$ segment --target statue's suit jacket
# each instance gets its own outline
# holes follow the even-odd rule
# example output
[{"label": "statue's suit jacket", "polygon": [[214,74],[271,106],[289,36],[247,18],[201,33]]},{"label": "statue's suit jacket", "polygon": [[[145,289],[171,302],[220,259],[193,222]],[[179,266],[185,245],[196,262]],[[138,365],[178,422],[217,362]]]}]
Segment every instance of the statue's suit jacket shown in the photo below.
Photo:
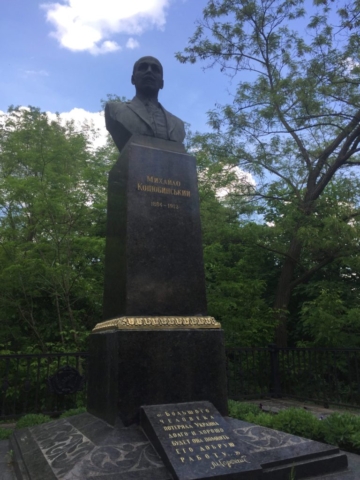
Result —
[{"label": "statue's suit jacket", "polygon": [[[130,102],[107,102],[105,109],[106,128],[110,133],[120,152],[132,135],[135,134],[150,136],[156,136],[153,128],[146,108],[142,101],[135,96]],[[184,123],[177,117],[167,111],[161,106],[166,118],[167,123],[169,140],[182,143],[185,137]]]}]

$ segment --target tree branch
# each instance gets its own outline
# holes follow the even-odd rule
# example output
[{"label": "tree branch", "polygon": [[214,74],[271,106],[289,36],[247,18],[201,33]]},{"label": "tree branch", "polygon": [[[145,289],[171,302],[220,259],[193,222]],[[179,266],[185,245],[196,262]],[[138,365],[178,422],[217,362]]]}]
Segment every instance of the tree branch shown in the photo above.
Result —
[{"label": "tree branch", "polygon": [[335,259],[340,257],[340,255],[336,256],[334,256],[328,257],[307,271],[299,277],[290,283],[289,287],[291,290],[293,289],[298,285],[305,282],[310,279],[311,276],[326,265],[330,263],[335,260]]}]

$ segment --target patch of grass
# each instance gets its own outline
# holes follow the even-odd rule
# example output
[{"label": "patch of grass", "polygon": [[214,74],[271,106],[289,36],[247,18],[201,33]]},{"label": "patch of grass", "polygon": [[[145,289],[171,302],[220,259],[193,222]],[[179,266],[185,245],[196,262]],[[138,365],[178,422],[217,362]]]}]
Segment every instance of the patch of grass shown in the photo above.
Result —
[{"label": "patch of grass", "polygon": [[262,412],[261,411],[259,407],[253,403],[239,402],[233,400],[229,400],[228,403],[229,416],[242,420],[245,420],[247,415],[250,414],[257,415]]},{"label": "patch of grass", "polygon": [[320,441],[324,441],[324,436],[322,426],[323,424],[311,413],[305,410],[297,408],[289,408],[281,411],[276,415],[273,416],[273,426],[272,428],[295,435]]},{"label": "patch of grass", "polygon": [[20,429],[29,427],[42,424],[51,421],[51,419],[49,416],[41,414],[27,414],[19,419],[16,424],[16,429]]},{"label": "patch of grass", "polygon": [[360,417],[358,416],[347,413],[341,414],[337,413],[333,413],[322,422],[324,437],[324,441],[330,444],[339,446],[342,449],[356,453],[360,453]]},{"label": "patch of grass", "polygon": [[264,412],[262,412],[259,408],[259,412],[260,413],[256,414],[251,413],[247,414],[244,420],[250,423],[254,423],[261,426],[268,428],[274,428],[274,416],[271,414]]},{"label": "patch of grass", "polygon": [[12,429],[4,428],[0,428],[0,440],[4,440],[8,439],[11,435],[13,431]]},{"label": "patch of grass", "polygon": [[[28,414],[17,420],[15,427],[16,429],[20,429],[34,426],[49,422],[53,420],[50,416],[41,414]],[[76,408],[70,409],[64,412],[59,418],[65,418],[87,412],[85,407]],[[0,439],[6,438],[5,433],[1,434],[1,430],[8,431],[8,429],[0,428],[0,435]],[[11,434],[11,428],[10,431],[9,437]],[[5,435],[3,438],[1,435]]]},{"label": "patch of grass", "polygon": [[294,467],[292,467],[290,473],[290,475],[289,480],[295,480],[296,476],[295,478],[295,471]]},{"label": "patch of grass", "polygon": [[64,412],[59,418],[65,418],[80,414],[85,413],[86,413],[86,408],[84,407],[78,407],[80,408],[76,408],[70,409]]},{"label": "patch of grass", "polygon": [[7,453],[5,459],[6,457],[6,461],[8,465],[9,465],[13,464],[14,460],[14,452],[11,448]]}]

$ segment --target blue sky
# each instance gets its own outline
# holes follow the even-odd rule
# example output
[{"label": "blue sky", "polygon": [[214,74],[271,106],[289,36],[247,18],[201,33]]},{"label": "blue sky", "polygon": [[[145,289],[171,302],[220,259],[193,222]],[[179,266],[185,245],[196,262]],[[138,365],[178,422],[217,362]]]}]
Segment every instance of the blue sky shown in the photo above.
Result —
[{"label": "blue sky", "polygon": [[135,88],[129,83],[133,64],[139,57],[150,54],[157,57],[163,63],[165,86],[158,99],[170,111],[191,124],[192,130],[209,131],[206,112],[214,107],[216,102],[224,103],[230,100],[227,91],[233,87],[228,78],[215,69],[203,71],[202,64],[182,65],[174,57],[175,52],[183,50],[195,29],[195,21],[202,18],[202,10],[207,5],[207,0],[57,0],[53,2],[45,0],[2,0],[0,11],[1,71],[0,80],[0,110],[6,111],[9,105],[31,105],[50,112],[69,112],[75,108],[97,113],[100,109],[100,100],[108,94],[116,94],[132,99]]}]

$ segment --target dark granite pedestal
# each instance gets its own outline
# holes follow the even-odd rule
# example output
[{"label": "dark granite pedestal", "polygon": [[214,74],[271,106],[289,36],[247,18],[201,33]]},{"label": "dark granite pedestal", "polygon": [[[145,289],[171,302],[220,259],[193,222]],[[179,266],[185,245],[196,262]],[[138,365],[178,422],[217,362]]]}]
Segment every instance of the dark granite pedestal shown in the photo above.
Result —
[{"label": "dark granite pedestal", "polygon": [[223,335],[219,324],[211,326],[206,321],[218,323],[207,315],[205,279],[203,260],[196,163],[196,158],[187,154],[182,144],[146,136],[132,135],[109,174],[103,310],[103,321],[96,326],[90,338],[90,355],[88,375],[88,411],[113,425],[118,417],[127,425],[137,421],[140,406],[157,404],[207,400],[213,403],[223,416],[227,414],[226,375]]},{"label": "dark granite pedestal", "polygon": [[103,311],[103,320],[124,316],[183,316],[206,315],[205,277],[204,273],[196,166],[195,158],[187,154],[182,144],[150,137],[133,135],[109,173]]},{"label": "dark granite pedestal", "polygon": [[[65,419],[34,427],[16,431],[11,438],[11,446],[16,474],[18,480],[172,480],[174,478],[140,427],[136,425],[125,427],[119,421],[114,427],[87,413]],[[232,419],[224,419],[231,436],[239,452],[255,466],[254,471],[260,480],[289,480],[292,471],[297,480],[318,476],[319,480],[337,472],[335,480],[352,480],[356,478],[347,468],[347,457],[334,447]],[[212,442],[214,446],[219,443],[219,449],[210,451],[214,462],[218,461],[215,455],[219,456],[222,449],[221,442]],[[236,479],[257,478],[244,476],[240,473]],[[211,475],[211,479],[232,477]],[[187,479],[196,478],[190,475]]]},{"label": "dark granite pedestal", "polygon": [[222,330],[136,330],[112,331],[101,333],[94,333],[90,335],[89,350],[88,411],[113,425],[118,417],[127,425],[139,420],[140,406],[149,405],[209,400],[217,408],[222,415],[227,415],[227,395],[225,354]]}]

